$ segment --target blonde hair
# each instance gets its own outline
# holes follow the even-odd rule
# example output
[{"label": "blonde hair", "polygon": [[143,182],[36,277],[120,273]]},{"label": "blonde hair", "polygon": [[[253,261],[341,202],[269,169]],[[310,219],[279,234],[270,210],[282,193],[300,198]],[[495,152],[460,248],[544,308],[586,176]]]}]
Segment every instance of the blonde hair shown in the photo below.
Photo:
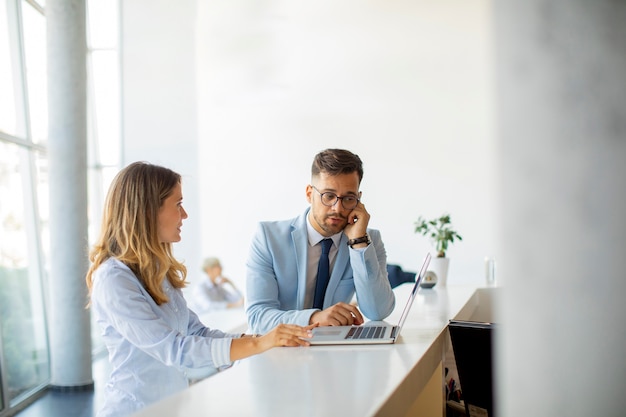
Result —
[{"label": "blonde hair", "polygon": [[207,269],[208,268],[216,267],[217,266],[221,266],[221,264],[218,258],[216,257],[206,257],[203,262],[202,269],[203,271]]},{"label": "blonde hair", "polygon": [[91,265],[85,277],[90,296],[93,288],[93,273],[103,262],[112,257],[122,262],[130,268],[154,300],[159,305],[169,301],[162,287],[165,278],[176,288],[186,287],[186,267],[174,258],[172,251],[172,244],[159,242],[157,230],[158,212],[164,201],[171,193],[174,187],[181,182],[181,176],[169,169],[144,162],[135,162],[120,171],[114,179],[107,194],[99,237],[89,255]]}]

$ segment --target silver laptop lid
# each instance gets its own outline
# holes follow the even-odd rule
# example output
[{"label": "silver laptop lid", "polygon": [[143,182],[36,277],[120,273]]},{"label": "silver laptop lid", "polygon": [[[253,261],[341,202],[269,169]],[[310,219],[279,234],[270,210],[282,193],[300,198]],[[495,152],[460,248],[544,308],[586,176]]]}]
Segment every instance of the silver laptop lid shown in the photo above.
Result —
[{"label": "silver laptop lid", "polygon": [[425,274],[430,261],[431,257],[430,253],[427,253],[422,266],[416,278],[416,281],[410,294],[408,302],[406,304],[399,321],[395,335],[399,335],[403,325],[408,315],[410,309],[416,297],[422,279]]}]

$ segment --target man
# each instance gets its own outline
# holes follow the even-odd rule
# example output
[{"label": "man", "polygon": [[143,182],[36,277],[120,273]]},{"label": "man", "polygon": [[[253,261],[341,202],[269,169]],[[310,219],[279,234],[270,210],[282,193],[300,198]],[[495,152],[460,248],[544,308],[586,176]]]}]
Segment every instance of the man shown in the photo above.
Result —
[{"label": "man", "polygon": [[[362,202],[359,189],[363,174],[362,162],[358,156],[346,150],[328,149],[316,155],[312,164],[311,183],[306,188],[306,197],[311,206],[301,215],[291,220],[260,223],[252,243],[247,264],[247,314],[249,327],[256,333],[265,333],[280,323],[307,325],[317,323],[322,326],[362,324],[364,320],[361,310],[369,320],[384,320],[392,311],[395,304],[395,297],[387,278],[386,253],[378,230],[367,228],[370,216]],[[330,247],[327,264],[318,262],[323,254],[322,246]],[[350,303],[356,291],[358,307]],[[326,238],[332,239],[327,243],[321,242]],[[323,278],[329,274],[329,281]]]},{"label": "man", "polygon": [[209,257],[204,260],[202,269],[206,275],[207,279],[203,280],[194,287],[192,300],[195,313],[201,314],[212,311],[241,307],[244,303],[243,295],[231,280],[222,275],[222,267],[218,258],[214,257]]}]

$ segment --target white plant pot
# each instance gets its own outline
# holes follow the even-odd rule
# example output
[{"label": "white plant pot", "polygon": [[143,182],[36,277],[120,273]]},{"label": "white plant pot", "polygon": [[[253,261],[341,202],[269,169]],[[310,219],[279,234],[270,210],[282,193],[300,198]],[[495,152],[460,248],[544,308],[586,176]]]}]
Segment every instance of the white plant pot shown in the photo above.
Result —
[{"label": "white plant pot", "polygon": [[447,278],[449,266],[450,259],[445,257],[441,258],[442,257],[436,257],[431,259],[428,269],[428,271],[432,271],[436,274],[437,278],[437,286],[444,287],[447,285]]}]

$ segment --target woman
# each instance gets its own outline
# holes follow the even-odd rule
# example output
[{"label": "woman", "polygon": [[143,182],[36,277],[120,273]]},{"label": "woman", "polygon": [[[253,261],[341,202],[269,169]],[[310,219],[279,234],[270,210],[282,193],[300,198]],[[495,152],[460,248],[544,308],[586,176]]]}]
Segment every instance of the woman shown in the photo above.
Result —
[{"label": "woman", "polygon": [[205,327],[194,312],[188,309],[181,290],[186,284],[186,267],[172,255],[172,243],[180,241],[182,222],[188,217],[182,205],[181,176],[166,168],[142,162],[136,162],[123,169],[114,179],[107,195],[100,235],[90,254],[91,266],[86,277],[93,310],[109,353],[112,370],[106,389],[105,403],[98,416],[126,416],[189,385],[185,369],[216,368],[230,365],[234,361],[265,351],[276,346],[308,346],[312,326],[280,325],[265,335],[260,337],[231,334]]}]

